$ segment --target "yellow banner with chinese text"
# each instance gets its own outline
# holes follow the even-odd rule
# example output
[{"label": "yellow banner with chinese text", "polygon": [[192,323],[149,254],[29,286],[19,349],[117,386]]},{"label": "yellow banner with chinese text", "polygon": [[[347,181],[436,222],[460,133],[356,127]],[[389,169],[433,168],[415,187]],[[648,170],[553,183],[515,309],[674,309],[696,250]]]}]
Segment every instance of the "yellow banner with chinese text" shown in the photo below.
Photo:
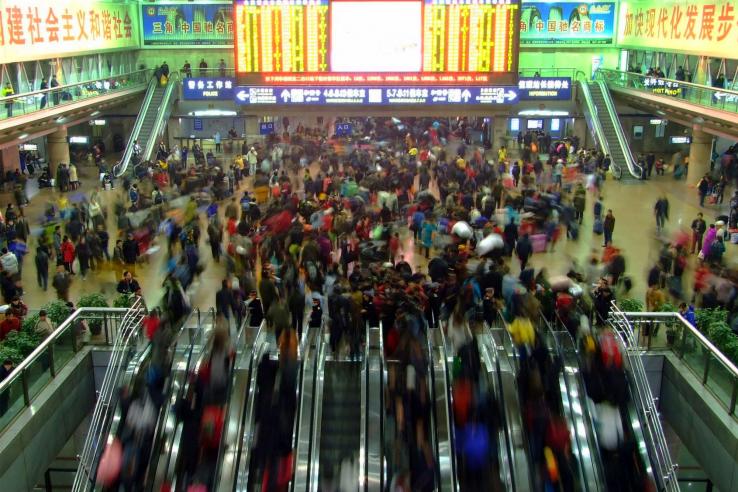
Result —
[{"label": "yellow banner with chinese text", "polygon": [[0,0],[0,63],[7,63],[48,59],[110,50],[139,48],[137,3],[133,1],[75,0]]},{"label": "yellow banner with chinese text", "polygon": [[623,47],[652,49],[715,57],[738,58],[736,51],[738,44],[738,0],[636,0],[620,2],[618,30],[618,45]]}]

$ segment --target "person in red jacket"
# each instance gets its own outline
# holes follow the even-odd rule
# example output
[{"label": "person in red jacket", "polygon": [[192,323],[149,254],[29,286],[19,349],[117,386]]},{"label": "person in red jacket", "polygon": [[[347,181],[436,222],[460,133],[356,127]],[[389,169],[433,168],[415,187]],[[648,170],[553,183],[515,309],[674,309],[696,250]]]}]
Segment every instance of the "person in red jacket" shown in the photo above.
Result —
[{"label": "person in red jacket", "polygon": [[68,237],[69,236],[64,236],[60,249],[61,249],[62,258],[65,268],[70,274],[74,275],[73,271],[72,266],[75,256],[75,247]]},{"label": "person in red jacket", "polygon": [[14,330],[19,332],[21,327],[20,319],[16,317],[12,310],[8,310],[5,315],[5,319],[0,323],[0,341],[4,340],[10,332]]}]

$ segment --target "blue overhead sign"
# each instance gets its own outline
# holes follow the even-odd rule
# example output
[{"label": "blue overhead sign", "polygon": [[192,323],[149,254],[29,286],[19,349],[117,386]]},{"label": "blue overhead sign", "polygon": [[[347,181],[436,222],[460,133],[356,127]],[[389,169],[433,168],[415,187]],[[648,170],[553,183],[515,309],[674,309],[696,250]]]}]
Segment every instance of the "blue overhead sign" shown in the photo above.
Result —
[{"label": "blue overhead sign", "polygon": [[272,122],[261,122],[260,125],[259,129],[260,135],[269,135],[274,133],[274,123]]},{"label": "blue overhead sign", "polygon": [[515,104],[518,99],[518,88],[509,86],[463,87],[413,87],[409,86],[395,87],[327,87],[300,86],[286,87],[249,87],[239,86],[234,89],[234,98],[236,103],[244,105],[324,105],[328,104],[385,105],[468,104],[488,104],[492,105]]},{"label": "blue overhead sign", "polygon": [[183,96],[184,100],[232,100],[234,96],[233,91],[235,84],[233,79],[229,78],[185,78],[183,82]]},{"label": "blue overhead sign", "polygon": [[572,80],[568,77],[520,77],[518,84],[518,92],[521,100],[570,100],[572,95],[571,88]]},{"label": "blue overhead sign", "polygon": [[336,123],[335,128],[335,134],[338,136],[348,136],[352,135],[353,130],[352,125],[351,123]]}]

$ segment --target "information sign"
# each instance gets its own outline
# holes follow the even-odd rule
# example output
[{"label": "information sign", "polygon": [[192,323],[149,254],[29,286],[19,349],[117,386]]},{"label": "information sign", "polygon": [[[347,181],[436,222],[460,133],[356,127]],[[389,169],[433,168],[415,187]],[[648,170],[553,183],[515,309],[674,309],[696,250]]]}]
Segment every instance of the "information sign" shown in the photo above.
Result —
[{"label": "information sign", "polygon": [[251,104],[268,105],[273,104],[288,105],[363,104],[390,105],[466,104],[488,104],[492,105],[515,104],[518,99],[518,88],[509,86],[485,87],[426,87],[422,86],[410,87],[314,87],[310,86],[290,87],[239,87],[234,88],[235,100],[238,104]]},{"label": "information sign", "polygon": [[185,78],[183,82],[183,96],[184,100],[233,100],[233,90],[235,83],[233,79],[229,78]]}]

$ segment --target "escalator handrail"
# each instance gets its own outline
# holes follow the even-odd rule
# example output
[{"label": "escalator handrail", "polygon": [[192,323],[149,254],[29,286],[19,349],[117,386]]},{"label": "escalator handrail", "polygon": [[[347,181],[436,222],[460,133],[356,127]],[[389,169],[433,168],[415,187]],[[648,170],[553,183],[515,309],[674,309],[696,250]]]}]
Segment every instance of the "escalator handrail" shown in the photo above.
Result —
[{"label": "escalator handrail", "polygon": [[[239,329],[235,347],[236,351],[231,374],[224,420],[228,423],[223,433],[217,463],[217,470],[214,476],[215,483],[212,489],[224,491],[234,489],[237,479],[239,461],[242,452],[240,436],[244,436],[245,416],[245,408],[248,401],[247,397],[250,393],[255,361],[257,356],[255,352],[266,330],[264,321],[257,327],[251,326],[249,314],[243,320]],[[230,470],[224,473],[223,468],[229,443],[231,438],[237,438],[235,453],[235,458],[230,460]],[[237,393],[235,388],[240,388],[241,372],[245,372],[244,377],[245,385],[243,394]],[[231,429],[234,424],[236,429]]]},{"label": "escalator handrail", "polygon": [[369,327],[367,322],[365,366],[366,376],[364,394],[365,404],[364,447],[362,455],[364,459],[362,471],[362,482],[364,486],[360,487],[360,491],[377,492],[385,490],[382,470],[383,434],[382,428],[383,406],[382,384],[383,368],[383,347],[381,326]]},{"label": "escalator handrail", "polygon": [[164,132],[175,99],[174,94],[179,92],[176,91],[180,78],[179,72],[175,71],[170,74],[161,103],[159,110],[157,111],[155,120],[151,130],[151,134],[146,143],[146,148],[142,150],[142,160],[149,160],[153,154],[158,139]]},{"label": "escalator handrail", "polygon": [[264,320],[261,325],[265,328],[259,331],[252,348],[249,370],[249,382],[246,394],[241,396],[245,401],[245,409],[241,418],[240,433],[241,437],[236,462],[237,478],[234,484],[234,490],[248,490],[250,470],[250,461],[255,429],[255,416],[258,369],[261,360],[265,353],[269,352],[269,342],[264,339],[266,331]]},{"label": "escalator handrail", "polygon": [[154,76],[150,81],[136,120],[122,157],[118,164],[113,167],[113,175],[118,178],[125,173],[133,154],[134,146],[134,141],[138,140],[141,129],[150,105],[159,82]]},{"label": "escalator handrail", "polygon": [[[197,317],[197,338],[190,341],[193,348],[184,373],[186,375],[185,382],[180,388],[178,393],[170,398],[169,414],[165,428],[172,428],[170,442],[165,447],[169,452],[159,457],[159,462],[164,459],[163,467],[157,464],[157,470],[163,470],[163,479],[170,482],[172,490],[176,489],[176,476],[174,472],[182,447],[180,442],[182,431],[182,422],[176,421],[176,414],[172,411],[175,403],[185,397],[190,391],[191,387],[195,382],[195,377],[204,363],[209,354],[212,343],[212,338],[206,338],[205,327],[208,319],[211,320],[211,326],[215,326],[215,314],[213,309],[208,310],[208,314],[203,322],[199,309],[195,309],[194,313]],[[159,473],[157,472],[150,483],[152,484],[152,491],[159,490],[161,484],[156,483],[159,479]],[[199,347],[199,352],[195,352],[194,347]]]},{"label": "escalator handrail", "polygon": [[493,371],[494,373],[490,378],[492,385],[491,389],[495,394],[499,414],[501,418],[504,441],[504,452],[500,449],[499,451],[501,468],[500,472],[503,477],[508,479],[508,490],[515,492],[519,489],[516,479],[512,438],[510,431],[511,422],[509,413],[504,402],[504,394],[499,357],[497,353],[497,345],[491,329],[487,323],[484,323],[484,343],[480,345],[480,357],[484,360],[487,367],[487,372]]},{"label": "escalator handrail", "polygon": [[314,381],[313,406],[311,428],[310,451],[308,483],[308,492],[318,492],[319,488],[320,456],[320,447],[322,420],[323,390],[325,375],[326,344],[321,332],[317,349],[316,369]]},{"label": "escalator handrail", "polygon": [[[169,398],[165,398],[159,413],[154,433],[154,442],[149,453],[148,466],[144,484],[149,484],[147,488],[152,490],[158,467],[160,452],[167,436],[165,434],[171,422],[174,405],[183,394],[182,392],[185,387],[184,380],[175,385],[175,370],[177,375],[183,374],[185,379],[193,359],[194,348],[202,329],[200,310],[196,307],[185,321],[180,331],[174,348],[168,386],[164,391],[164,395],[169,395]],[[178,348],[186,342],[185,355],[181,358],[186,360],[183,370],[178,370],[179,360],[175,360]],[[194,315],[196,317],[194,330],[197,332],[194,339],[189,325]],[[171,445],[167,448],[171,450]]]},{"label": "escalator handrail", "polygon": [[[451,469],[454,480],[454,484],[452,490],[459,490],[458,477],[458,466],[456,452],[456,429],[452,418],[453,414],[453,407],[452,376],[449,370],[449,356],[448,343],[442,325],[438,330],[441,341],[437,348],[443,361],[445,393],[447,403],[448,426],[450,446]],[[454,354],[451,354],[450,359],[451,367],[453,367]]]},{"label": "escalator handrail", "polygon": [[[587,484],[584,489],[598,491],[603,482],[600,471],[602,470],[599,448],[596,444],[596,437],[593,438],[594,430],[593,422],[589,415],[587,404],[583,387],[577,379],[577,388],[572,388],[567,365],[570,354],[565,354],[559,336],[569,336],[569,344],[574,345],[570,333],[556,331],[540,310],[539,317],[541,323],[545,328],[545,336],[550,342],[549,349],[554,349],[563,365],[560,376],[564,384],[562,395],[562,403],[567,402],[568,406],[569,420],[573,435],[572,438],[576,445],[578,457],[578,467],[581,483]],[[580,419],[584,422],[585,436],[581,436],[579,432]],[[573,370],[580,375],[578,361],[575,359]],[[581,416],[577,416],[576,404],[581,410]],[[595,444],[591,444],[594,438]],[[590,480],[586,478],[591,475]]]},{"label": "escalator handrail", "polygon": [[677,466],[672,462],[671,458],[656,404],[649,385],[641,357],[641,352],[633,334],[633,329],[625,314],[613,303],[608,320],[615,337],[619,342],[623,351],[624,361],[627,361],[631,369],[628,373],[633,384],[638,402],[634,402],[641,427],[647,431],[651,439],[646,443],[651,452],[649,461],[656,466],[653,474],[661,483],[661,490],[672,492],[678,492]]},{"label": "escalator handrail", "polygon": [[120,386],[121,377],[128,373],[130,358],[135,357],[132,351],[140,339],[140,332],[137,328],[143,318],[145,311],[145,305],[139,296],[131,306],[121,322],[116,339],[112,348],[112,354],[102,383],[97,402],[94,409],[84,446],[80,456],[78,470],[74,480],[72,488],[73,492],[79,492],[85,490],[94,483],[96,470],[95,462],[100,455],[101,436],[106,433],[110,420],[111,412],[115,412],[117,400],[117,391]]},{"label": "escalator handrail", "polygon": [[[449,490],[456,491],[457,487],[455,465],[451,432],[451,422],[449,416],[449,407],[451,403],[448,399],[448,393],[449,383],[447,378],[446,359],[442,348],[443,344],[442,335],[440,344],[431,339],[432,332],[441,328],[430,330],[426,325],[426,336],[430,379],[429,392],[431,404],[429,436],[431,440],[431,446],[435,450],[437,483],[441,490]],[[442,394],[436,395],[436,373],[438,369],[441,380],[438,382],[443,385]],[[445,424],[446,435],[441,436],[437,434],[444,429],[439,427],[439,423]],[[444,410],[445,419],[441,420],[437,412],[439,408]],[[445,442],[447,455],[442,456],[442,447]],[[446,404],[438,402],[439,395]],[[441,359],[438,368],[436,363],[437,359]]]},{"label": "escalator handrail", "polygon": [[[299,442],[300,432],[300,423],[304,405],[301,393],[307,365],[307,353],[312,347],[312,340],[317,330],[309,327],[309,317],[303,316],[303,336],[299,346],[298,360],[300,368],[299,375],[295,388],[297,405],[293,425],[292,446],[293,454],[296,450]],[[296,467],[293,466],[292,475],[289,488],[293,490],[296,479]]]},{"label": "escalator handrail", "polygon": [[[303,371],[300,386],[299,421],[298,425],[297,444],[295,448],[295,470],[291,488],[291,492],[301,492],[308,489],[310,480],[312,454],[318,451],[313,449],[312,436],[312,427],[315,421],[316,406],[315,395],[317,380],[317,371],[320,348],[323,342],[324,322],[320,327],[309,329],[310,338],[306,333],[303,354]],[[305,376],[311,376],[310,380]]]}]

